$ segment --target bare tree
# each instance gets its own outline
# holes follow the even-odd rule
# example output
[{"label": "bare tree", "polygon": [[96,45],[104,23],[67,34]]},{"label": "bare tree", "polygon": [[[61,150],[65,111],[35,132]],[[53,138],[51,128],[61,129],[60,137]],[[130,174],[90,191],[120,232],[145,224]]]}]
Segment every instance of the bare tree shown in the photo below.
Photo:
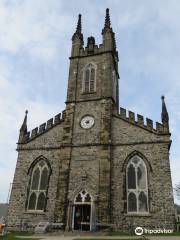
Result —
[{"label": "bare tree", "polygon": [[178,199],[180,199],[180,181],[177,185],[176,183],[175,189],[174,187],[175,193]]}]

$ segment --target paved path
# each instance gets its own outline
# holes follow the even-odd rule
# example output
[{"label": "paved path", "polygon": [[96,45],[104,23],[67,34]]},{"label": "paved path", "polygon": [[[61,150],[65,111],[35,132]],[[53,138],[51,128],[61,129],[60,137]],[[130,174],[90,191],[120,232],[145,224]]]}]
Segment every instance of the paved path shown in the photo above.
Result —
[{"label": "paved path", "polygon": [[[42,235],[37,235],[32,237],[35,238],[41,238],[43,240],[72,240],[77,238],[80,239],[91,239],[89,238],[98,239],[96,240],[101,239],[115,239],[113,240],[120,239],[132,239],[132,237],[130,236],[94,236],[92,235],[86,236],[78,235],[79,234],[72,236],[57,235],[59,236]],[[149,239],[150,240],[180,240],[180,236],[162,236],[160,237],[156,236],[152,236],[154,237],[149,237],[143,240]],[[137,237],[133,236],[134,239],[142,239],[142,237]],[[22,235],[20,238],[24,238]],[[27,235],[26,238],[28,238]]]}]

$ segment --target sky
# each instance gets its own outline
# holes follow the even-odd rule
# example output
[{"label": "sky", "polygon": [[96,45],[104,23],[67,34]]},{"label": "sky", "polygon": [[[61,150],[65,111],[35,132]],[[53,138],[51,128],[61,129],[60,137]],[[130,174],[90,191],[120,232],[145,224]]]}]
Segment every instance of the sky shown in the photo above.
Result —
[{"label": "sky", "polygon": [[[156,121],[161,121],[161,95],[165,95],[170,119],[170,128],[172,135],[172,145],[170,153],[173,187],[180,181],[180,78],[180,13],[180,0],[174,0],[102,0],[75,0],[0,0],[0,132],[0,202],[6,202],[10,184],[13,180],[17,157],[16,146],[20,127],[22,123],[26,109],[28,109],[28,130],[32,129],[64,110],[65,106],[68,76],[69,60],[71,49],[71,38],[75,30],[78,13],[82,14],[83,33],[85,42],[88,36],[94,36],[98,45],[102,42],[101,32],[104,24],[105,9],[109,7],[110,11],[112,27],[116,35],[116,41],[119,54],[119,62],[120,82],[119,86],[120,96],[120,106]],[[179,201],[175,197],[175,202]]]}]

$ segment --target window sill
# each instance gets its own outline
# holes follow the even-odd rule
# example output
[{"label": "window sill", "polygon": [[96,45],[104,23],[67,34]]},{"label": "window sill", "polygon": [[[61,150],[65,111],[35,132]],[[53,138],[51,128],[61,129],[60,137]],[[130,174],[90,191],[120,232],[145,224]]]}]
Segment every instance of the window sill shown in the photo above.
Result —
[{"label": "window sill", "polygon": [[35,211],[31,210],[28,210],[23,213],[25,214],[30,214],[41,215],[45,215],[45,212],[43,211],[37,211],[33,210]]},{"label": "window sill", "polygon": [[94,94],[97,92],[95,91],[91,92],[84,92],[80,93],[83,95]]},{"label": "window sill", "polygon": [[153,216],[149,213],[127,213],[123,215],[128,216],[144,217],[148,217]]}]

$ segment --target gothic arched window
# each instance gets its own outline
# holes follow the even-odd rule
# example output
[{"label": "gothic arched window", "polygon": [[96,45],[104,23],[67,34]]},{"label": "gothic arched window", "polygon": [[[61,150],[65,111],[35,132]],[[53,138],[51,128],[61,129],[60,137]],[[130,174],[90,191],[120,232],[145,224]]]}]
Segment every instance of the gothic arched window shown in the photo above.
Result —
[{"label": "gothic arched window", "polygon": [[87,191],[83,190],[79,193],[78,194],[75,198],[74,201],[76,203],[84,203],[87,202],[85,203],[89,202],[88,203],[92,201],[92,197],[91,196]]},{"label": "gothic arched window", "polygon": [[48,183],[49,181],[50,170],[45,160],[41,159],[34,165],[34,166],[31,172],[31,176],[29,192],[28,197],[28,204],[27,209],[29,210],[44,211],[46,202],[47,194]]},{"label": "gothic arched window", "polygon": [[84,73],[83,86],[83,92],[86,93],[90,93],[95,91],[96,85],[96,73],[95,66],[91,63],[89,64],[85,67]]},{"label": "gothic arched window", "polygon": [[130,213],[146,213],[149,211],[148,202],[148,191],[147,174],[147,170],[146,165],[142,158],[141,159],[138,155],[134,155],[130,160],[127,166],[126,172],[127,192],[127,212]]}]

